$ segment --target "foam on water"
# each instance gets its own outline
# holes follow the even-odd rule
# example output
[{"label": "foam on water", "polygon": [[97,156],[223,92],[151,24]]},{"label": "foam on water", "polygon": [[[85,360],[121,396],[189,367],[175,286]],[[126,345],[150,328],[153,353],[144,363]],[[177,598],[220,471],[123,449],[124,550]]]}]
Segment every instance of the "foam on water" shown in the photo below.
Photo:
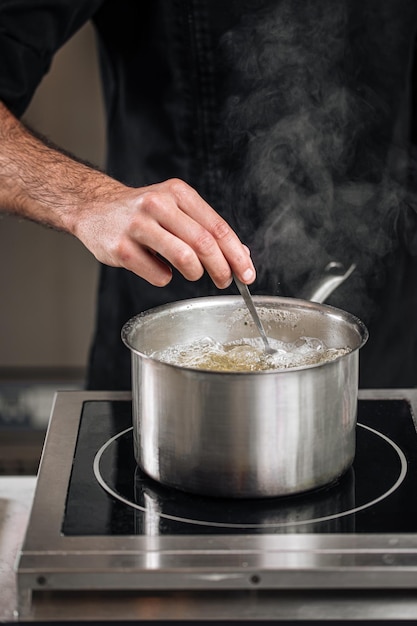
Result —
[{"label": "foam on water", "polygon": [[243,372],[273,370],[279,370],[312,365],[331,361],[350,352],[349,348],[345,347],[337,349],[328,347],[320,339],[308,337],[300,337],[296,342],[288,343],[269,337],[270,346],[277,351],[273,355],[265,354],[263,342],[260,338],[244,338],[226,343],[220,343],[209,337],[205,337],[189,343],[171,346],[164,350],[152,353],[150,356],[164,362],[194,369],[237,372]]}]

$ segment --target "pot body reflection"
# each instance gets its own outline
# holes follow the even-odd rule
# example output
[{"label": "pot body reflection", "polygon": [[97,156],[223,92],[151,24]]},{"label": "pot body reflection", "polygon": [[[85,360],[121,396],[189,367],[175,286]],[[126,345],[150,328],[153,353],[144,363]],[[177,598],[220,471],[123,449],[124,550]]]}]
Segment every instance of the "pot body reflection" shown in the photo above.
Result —
[{"label": "pot body reflection", "polygon": [[130,320],[122,330],[123,340],[131,351],[134,446],[136,462],[152,478],[166,485],[203,495],[243,498],[271,497],[294,494],[317,488],[337,480],[352,464],[355,453],[355,434],[357,405],[359,348],[366,342],[367,332],[361,321],[346,312],[324,305],[302,300],[261,296],[253,298],[268,336],[291,343],[303,336],[320,339],[330,348],[348,348],[348,352],[334,361],[294,369],[253,372],[221,372],[196,370],[162,362],[148,355],[176,344],[185,344],[208,336],[221,343],[258,335],[249,313],[239,297],[221,296],[178,302],[145,312]]},{"label": "pot body reflection", "polygon": [[294,534],[317,533],[343,533],[355,531],[355,516],[352,512],[355,507],[355,474],[352,467],[337,482],[327,487],[296,496],[259,499],[254,500],[214,498],[195,495],[165,487],[147,477],[139,467],[135,473],[135,504],[140,508],[135,510],[135,533],[139,535],[156,536],[186,534]]}]

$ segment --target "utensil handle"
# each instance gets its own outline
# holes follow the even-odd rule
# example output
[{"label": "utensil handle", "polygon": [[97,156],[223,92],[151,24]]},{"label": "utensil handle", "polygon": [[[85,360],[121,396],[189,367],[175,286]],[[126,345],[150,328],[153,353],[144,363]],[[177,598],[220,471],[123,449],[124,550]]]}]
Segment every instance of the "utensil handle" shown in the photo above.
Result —
[{"label": "utensil handle", "polygon": [[248,286],[242,282],[234,275],[234,280],[237,287],[257,327],[265,346],[268,351],[272,349],[271,348],[269,342],[258,314],[251,295]]}]

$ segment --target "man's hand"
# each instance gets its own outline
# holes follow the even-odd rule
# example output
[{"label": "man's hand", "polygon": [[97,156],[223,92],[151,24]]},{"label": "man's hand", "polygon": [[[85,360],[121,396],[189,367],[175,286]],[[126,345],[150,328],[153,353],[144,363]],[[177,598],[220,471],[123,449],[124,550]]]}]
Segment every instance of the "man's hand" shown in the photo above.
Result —
[{"label": "man's hand", "polygon": [[129,269],[156,286],[165,286],[171,279],[171,265],[192,281],[199,279],[206,269],[217,287],[224,288],[231,284],[233,271],[245,282],[252,283],[255,277],[255,271],[247,248],[240,241],[235,233],[223,219],[201,198],[197,192],[181,180],[173,179],[162,183],[140,188],[128,188],[112,181],[114,189],[106,189],[102,196],[86,206],[82,203],[73,214],[71,230],[102,263]]},{"label": "man's hand", "polygon": [[32,134],[0,103],[0,209],[74,234],[101,263],[130,270],[156,286],[164,286],[171,280],[173,266],[189,280],[198,280],[206,270],[218,288],[225,288],[231,283],[233,271],[243,282],[250,284],[255,278],[255,271],[247,247],[242,244],[235,233],[220,215],[201,198],[198,193],[183,181],[175,179],[142,188],[131,188],[47,145]]}]

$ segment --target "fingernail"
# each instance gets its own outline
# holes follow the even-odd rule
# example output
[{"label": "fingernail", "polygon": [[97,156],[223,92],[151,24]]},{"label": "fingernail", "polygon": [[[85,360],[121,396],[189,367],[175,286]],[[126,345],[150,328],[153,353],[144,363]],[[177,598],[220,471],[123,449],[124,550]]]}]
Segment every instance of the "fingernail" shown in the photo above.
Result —
[{"label": "fingernail", "polygon": [[245,281],[248,281],[254,278],[254,272],[252,269],[248,268],[242,275],[242,279]]}]

